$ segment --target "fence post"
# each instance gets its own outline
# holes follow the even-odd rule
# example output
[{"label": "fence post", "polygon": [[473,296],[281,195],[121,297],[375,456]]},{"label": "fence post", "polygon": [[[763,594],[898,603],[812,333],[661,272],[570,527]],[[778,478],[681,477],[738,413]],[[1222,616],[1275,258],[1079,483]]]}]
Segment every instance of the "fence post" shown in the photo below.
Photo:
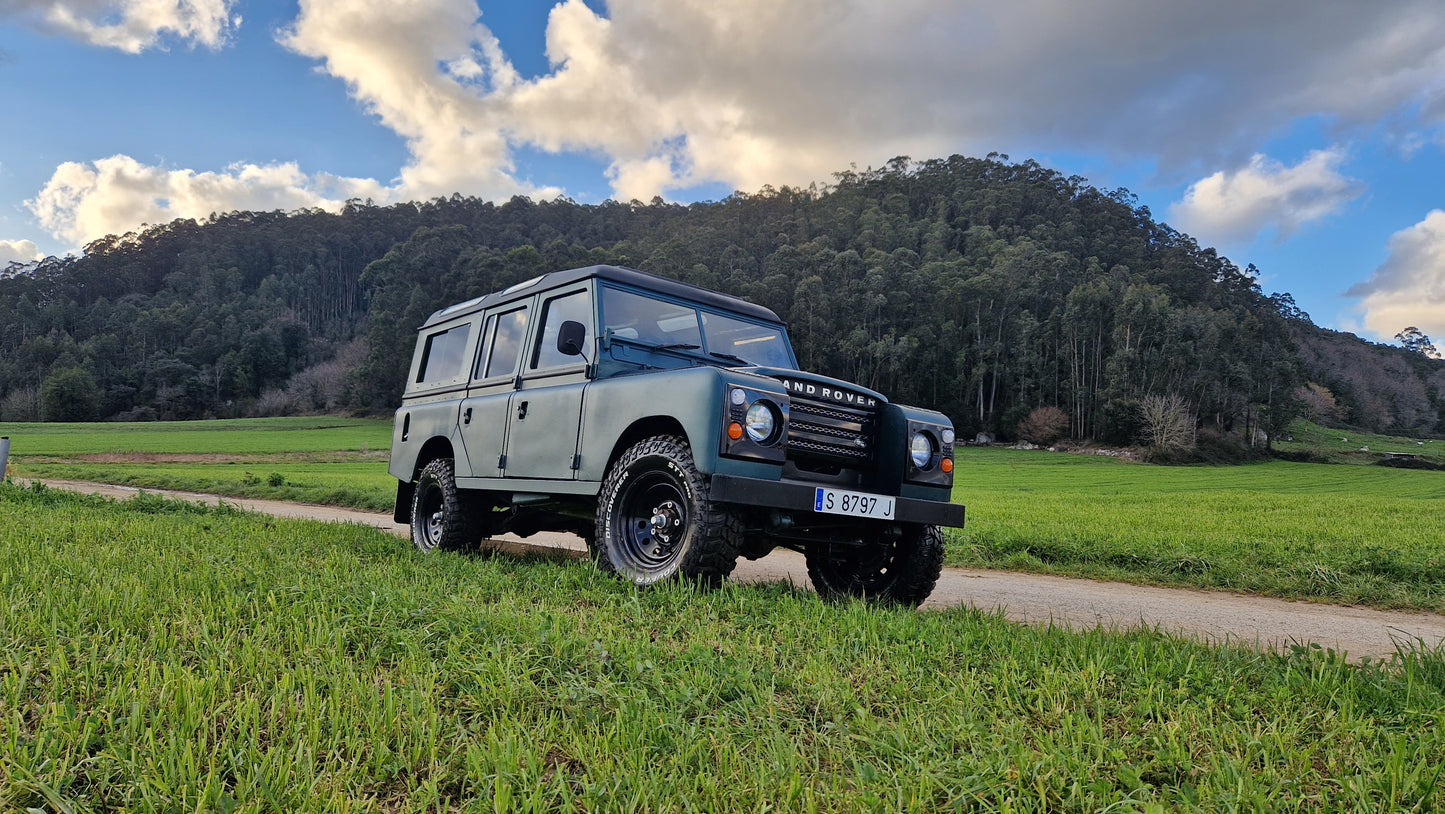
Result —
[{"label": "fence post", "polygon": [[8,436],[0,436],[0,482],[6,481],[6,473],[8,469],[8,457],[10,446],[10,440]]}]

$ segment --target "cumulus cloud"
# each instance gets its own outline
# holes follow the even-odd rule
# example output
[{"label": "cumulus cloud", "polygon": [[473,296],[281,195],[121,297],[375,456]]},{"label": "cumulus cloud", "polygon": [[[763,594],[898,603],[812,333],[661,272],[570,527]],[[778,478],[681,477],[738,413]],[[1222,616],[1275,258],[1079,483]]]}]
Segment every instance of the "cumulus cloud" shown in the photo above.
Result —
[{"label": "cumulus cloud", "polygon": [[1387,259],[1368,279],[1347,291],[1346,296],[1361,298],[1365,328],[1380,336],[1391,337],[1407,327],[1414,326],[1438,341],[1445,336],[1445,212],[1437,209],[1430,212],[1421,222],[1395,233],[1389,240]]},{"label": "cumulus cloud", "polygon": [[160,224],[179,218],[204,218],[214,213],[242,210],[272,211],[317,207],[336,210],[351,198],[387,199],[388,191],[374,181],[325,175],[306,175],[293,163],[265,165],[236,164],[221,172],[195,172],[191,170],[169,170],[140,163],[129,156],[118,155],[88,163],[69,162],[60,166],[36,197],[25,203],[44,227],[56,236],[81,244],[109,234],[123,234],[145,223]]},{"label": "cumulus cloud", "polygon": [[220,47],[232,29],[240,25],[240,17],[231,13],[236,0],[5,0],[0,6],[0,15],[9,14],[43,29],[70,36],[92,45],[115,48],[128,53],[138,53],[158,45],[164,36],[169,36],[213,48]]},{"label": "cumulus cloud", "polygon": [[0,240],[0,270],[14,263],[19,263],[23,264],[32,262],[42,258],[42,254],[36,244],[29,240]]},{"label": "cumulus cloud", "polygon": [[1362,193],[1364,185],[1340,173],[1339,166],[1345,157],[1344,150],[1332,149],[1312,152],[1296,166],[1288,167],[1261,154],[1255,154],[1245,166],[1236,170],[1218,172],[1191,184],[1182,200],[1169,206],[1169,217],[1175,226],[1208,242],[1239,246],[1249,244],[1264,230],[1273,229],[1278,239],[1289,238],[1301,225],[1337,212]]},{"label": "cumulus cloud", "polygon": [[[1388,120],[1405,132],[1427,132],[1445,122],[1445,20],[1436,0],[1393,0],[1389,14],[1359,0],[1217,0],[1208,4],[1114,0],[1065,4],[1050,0],[899,0],[885,4],[862,0],[608,0],[604,16],[580,0],[562,0],[551,10],[546,31],[547,70],[538,76],[519,75],[474,0],[301,0],[297,18],[277,35],[280,43],[343,82],[355,99],[406,142],[410,158],[378,198],[415,199],[461,192],[498,200],[519,193],[543,198],[566,190],[540,187],[518,173],[514,151],[579,152],[604,159],[615,196],[642,199],[709,182],[742,189],[826,181],[839,169],[880,164],[895,156],[936,157],[954,153],[1089,151],[1130,160],[1151,158],[1172,178],[1226,165],[1245,167],[1197,183],[1187,213],[1243,234],[1261,223],[1286,233],[1359,194],[1339,172],[1336,152],[1313,156],[1294,168],[1249,158],[1260,141],[1303,115],[1325,118],[1342,132]],[[168,31],[220,31],[233,0],[66,0],[64,8],[88,10],[96,26],[115,26],[128,19],[121,11],[154,8],[213,22],[211,29],[174,24]],[[64,167],[36,202],[40,211],[74,212],[50,228],[95,235],[85,222],[117,223],[121,213],[99,215],[111,194],[95,186],[95,207],[47,204],[50,188],[67,189]],[[153,219],[183,205],[141,197],[143,217]],[[1219,208],[1226,202],[1245,202],[1253,220],[1233,219]],[[107,175],[85,167],[125,196],[129,173]],[[24,7],[51,10],[62,3],[17,0]],[[304,180],[294,195],[313,194]]]},{"label": "cumulus cloud", "polygon": [[471,0],[303,0],[299,17],[280,37],[285,47],[321,61],[324,71],[345,81],[353,95],[392,130],[406,139],[413,159],[401,172],[399,192],[407,198],[424,198],[461,191],[498,199],[537,191],[515,180],[506,135],[507,123],[486,100],[486,94],[506,92],[519,79],[491,33],[478,23],[479,11]]},{"label": "cumulus cloud", "polygon": [[626,199],[716,180],[745,189],[822,180],[852,163],[880,163],[896,155],[931,156],[998,149],[1095,150],[1119,156],[1149,155],[1174,168],[1244,160],[1249,146],[1297,116],[1324,114],[1345,128],[1408,108],[1426,123],[1445,120],[1445,21],[1434,0],[1399,0],[1388,15],[1354,0],[1223,0],[1205,5],[1116,0],[1074,5],[1039,0],[987,4],[918,0],[881,4],[852,0],[734,0],[611,0],[603,17],[579,0],[566,0],[552,9],[547,30],[548,74],[519,78],[471,0],[304,0],[298,20],[281,38],[286,47],[315,59],[411,145],[413,159],[401,177],[406,192],[471,191],[501,195],[524,189],[513,177],[510,149],[519,143],[551,151],[584,151],[608,157],[615,193]]}]

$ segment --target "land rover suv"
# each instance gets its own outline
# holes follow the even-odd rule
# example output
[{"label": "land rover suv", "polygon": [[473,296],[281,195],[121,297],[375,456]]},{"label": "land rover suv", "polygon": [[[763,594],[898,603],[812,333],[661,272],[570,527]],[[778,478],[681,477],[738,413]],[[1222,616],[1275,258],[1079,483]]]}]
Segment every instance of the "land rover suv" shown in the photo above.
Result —
[{"label": "land rover suv", "polygon": [[410,525],[412,541],[421,549],[474,550],[493,534],[567,531],[585,538],[595,564],[641,586],[678,577],[709,582],[726,578],[740,556],[755,560],[780,547],[801,551],[818,592],[916,606],[931,593],[943,565],[942,526],[963,526],[965,507],[951,503],[955,431],[939,412],[898,405],[866,388],[799,370],[785,327],[774,311],[744,300],[628,268],[596,266],[553,273],[436,312],[421,326],[393,436],[389,472],[398,479],[395,519]]}]

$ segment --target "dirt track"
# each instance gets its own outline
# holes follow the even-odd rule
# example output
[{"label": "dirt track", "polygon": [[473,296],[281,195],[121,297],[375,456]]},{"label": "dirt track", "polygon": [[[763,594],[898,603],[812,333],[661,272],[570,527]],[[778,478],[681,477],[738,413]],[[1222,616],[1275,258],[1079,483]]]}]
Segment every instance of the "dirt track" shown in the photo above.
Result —
[{"label": "dirt track", "polygon": [[[1310,643],[1347,652],[1352,659],[1385,657],[1395,652],[1394,641],[1421,642],[1432,647],[1445,641],[1445,616],[1297,602],[1242,595],[1014,573],[946,568],[925,609],[969,605],[989,610],[1002,607],[1010,620],[1031,624],[1055,624],[1076,629],[1153,627],[1211,642],[1231,641],[1262,648],[1283,649],[1294,643]],[[264,514],[375,526],[405,536],[406,530],[385,514],[277,501],[224,498],[228,503]],[[743,582],[786,581],[802,586],[809,585],[802,557],[792,552],[778,551],[758,561],[740,561],[733,579]],[[581,539],[565,534],[540,534],[527,539],[499,538],[505,550],[551,553],[575,558],[586,555]],[[45,481],[49,486],[125,498],[136,495],[136,488],[64,481]],[[223,498],[180,492],[160,492],[170,496],[214,503]]]}]

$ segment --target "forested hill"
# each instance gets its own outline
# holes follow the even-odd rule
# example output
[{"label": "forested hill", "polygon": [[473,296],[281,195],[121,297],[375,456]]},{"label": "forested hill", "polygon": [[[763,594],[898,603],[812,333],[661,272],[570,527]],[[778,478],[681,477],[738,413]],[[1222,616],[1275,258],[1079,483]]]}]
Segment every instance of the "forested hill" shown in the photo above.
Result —
[{"label": "forested hill", "polygon": [[985,430],[1008,436],[1033,407],[1053,405],[1068,413],[1074,437],[1132,441],[1142,397],[1181,395],[1205,426],[1227,432],[1276,427],[1302,410],[1376,430],[1443,432],[1445,364],[1315,328],[1286,295],[1264,296],[1254,275],[1153,219],[1126,191],[1105,192],[1035,164],[957,157],[916,163],[900,159],[879,170],[841,173],[828,189],[770,189],[692,205],[512,200],[501,205],[460,197],[382,207],[352,204],[342,212],[231,213],[200,224],[185,220],[90,244],[82,258],[50,259],[0,276],[0,420],[203,417],[337,410],[387,411],[396,406],[416,327],[433,310],[548,271],[597,263],[625,265],[727,291],[770,306],[788,320],[803,366],[948,412],[966,435]]}]

